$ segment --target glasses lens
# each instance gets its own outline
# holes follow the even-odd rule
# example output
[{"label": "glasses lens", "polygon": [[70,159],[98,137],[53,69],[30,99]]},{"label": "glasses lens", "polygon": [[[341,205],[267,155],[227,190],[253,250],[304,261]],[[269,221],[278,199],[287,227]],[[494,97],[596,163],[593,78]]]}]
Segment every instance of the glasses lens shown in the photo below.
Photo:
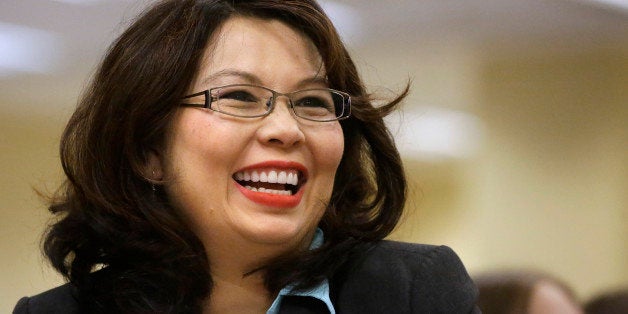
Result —
[{"label": "glasses lens", "polygon": [[344,107],[345,99],[344,95],[328,89],[317,89],[313,90],[305,90],[296,92],[292,94],[293,107],[297,116],[310,120],[319,121],[332,121],[342,116]]},{"label": "glasses lens", "polygon": [[232,85],[213,89],[211,90],[213,99],[212,104],[213,109],[230,115],[244,117],[252,117],[261,116],[267,113],[269,109],[269,100],[273,97],[272,92],[261,87],[244,85]]}]

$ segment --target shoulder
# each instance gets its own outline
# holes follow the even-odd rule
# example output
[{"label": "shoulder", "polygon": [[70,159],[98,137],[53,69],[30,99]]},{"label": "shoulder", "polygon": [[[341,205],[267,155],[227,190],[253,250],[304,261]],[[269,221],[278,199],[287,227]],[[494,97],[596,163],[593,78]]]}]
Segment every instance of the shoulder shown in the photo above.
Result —
[{"label": "shoulder", "polygon": [[456,280],[464,280],[468,278],[464,266],[454,251],[450,247],[389,241],[379,241],[372,243],[366,244],[357,249],[351,262],[351,268],[359,274],[368,274],[382,279],[391,278],[411,280],[419,279],[428,281],[441,280],[449,281]]},{"label": "shoulder", "polygon": [[477,295],[477,290],[459,258],[449,247],[388,241],[380,241],[359,246],[346,268],[333,279],[336,291],[332,292],[337,298],[338,303],[353,303],[344,312],[360,312],[355,309],[357,303],[363,313],[383,311],[381,312],[411,313],[427,312],[434,313],[445,312],[468,313],[473,311]]},{"label": "shoulder", "polygon": [[25,297],[19,300],[13,311],[14,314],[31,313],[31,314],[44,313],[51,314],[60,313],[79,313],[79,308],[75,288],[70,284],[65,284],[31,297]]}]

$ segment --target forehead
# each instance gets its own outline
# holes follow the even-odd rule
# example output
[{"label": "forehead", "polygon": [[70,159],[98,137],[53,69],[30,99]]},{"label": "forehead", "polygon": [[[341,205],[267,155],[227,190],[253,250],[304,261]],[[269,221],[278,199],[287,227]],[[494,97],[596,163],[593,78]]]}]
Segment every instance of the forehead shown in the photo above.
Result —
[{"label": "forehead", "polygon": [[209,41],[199,69],[198,80],[202,83],[204,79],[211,78],[214,73],[229,71],[245,72],[259,78],[265,84],[278,84],[287,83],[291,80],[302,80],[325,76],[320,55],[316,47],[308,37],[280,21],[246,17],[233,17],[228,20],[217,30]]}]

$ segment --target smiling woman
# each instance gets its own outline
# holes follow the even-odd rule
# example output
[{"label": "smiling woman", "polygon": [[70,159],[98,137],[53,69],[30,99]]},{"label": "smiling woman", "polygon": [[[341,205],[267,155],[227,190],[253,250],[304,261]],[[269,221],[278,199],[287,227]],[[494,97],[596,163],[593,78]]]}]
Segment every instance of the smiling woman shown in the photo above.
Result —
[{"label": "smiling woman", "polygon": [[406,184],[398,152],[382,119],[407,95],[407,89],[388,104],[375,108],[334,28],[317,3],[309,0],[208,1],[160,1],[136,20],[111,47],[93,81],[68,124],[61,142],[62,163],[68,180],[50,210],[60,218],[45,234],[45,254],[70,283],[18,302],[15,313],[370,313],[475,312],[476,291],[459,259],[449,248],[384,241],[399,219],[405,202]]}]

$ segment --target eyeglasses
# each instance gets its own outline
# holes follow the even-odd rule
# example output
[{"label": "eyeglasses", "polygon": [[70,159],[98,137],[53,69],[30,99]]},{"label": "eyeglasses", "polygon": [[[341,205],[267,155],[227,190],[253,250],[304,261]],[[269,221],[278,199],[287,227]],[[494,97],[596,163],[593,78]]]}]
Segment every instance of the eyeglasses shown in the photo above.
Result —
[{"label": "eyeglasses", "polygon": [[[262,117],[271,113],[279,96],[287,97],[289,105],[295,116],[311,121],[324,122],[346,119],[351,115],[351,99],[349,94],[328,88],[300,90],[288,93],[280,93],[265,87],[246,84],[235,84],[213,88],[186,96],[183,99],[198,99],[200,103],[185,103],[180,105],[188,107],[200,107],[236,117],[249,118]],[[200,100],[202,96],[205,100]]]}]

